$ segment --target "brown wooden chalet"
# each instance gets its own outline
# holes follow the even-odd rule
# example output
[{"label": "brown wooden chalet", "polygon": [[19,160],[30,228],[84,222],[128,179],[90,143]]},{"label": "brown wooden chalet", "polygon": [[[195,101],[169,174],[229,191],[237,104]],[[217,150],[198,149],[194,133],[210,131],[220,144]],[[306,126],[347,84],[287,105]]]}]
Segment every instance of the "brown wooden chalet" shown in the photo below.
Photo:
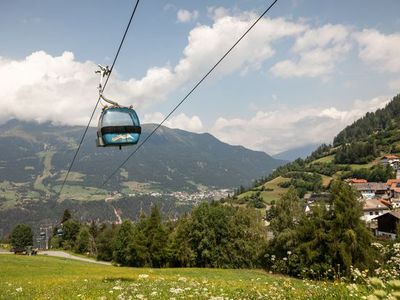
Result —
[{"label": "brown wooden chalet", "polygon": [[390,211],[373,219],[377,221],[376,235],[379,236],[387,237],[392,239],[396,239],[396,234],[397,226],[399,226],[400,220],[400,212],[394,211]]}]

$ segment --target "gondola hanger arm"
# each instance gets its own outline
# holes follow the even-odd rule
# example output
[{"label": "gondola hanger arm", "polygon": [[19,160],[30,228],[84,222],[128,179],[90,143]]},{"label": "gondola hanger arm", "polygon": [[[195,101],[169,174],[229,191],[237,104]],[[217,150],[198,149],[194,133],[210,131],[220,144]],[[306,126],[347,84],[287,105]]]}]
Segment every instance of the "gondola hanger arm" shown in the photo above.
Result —
[{"label": "gondola hanger arm", "polygon": [[120,106],[117,102],[116,102],[109,99],[104,96],[103,91],[104,87],[103,86],[103,79],[104,77],[109,75],[111,71],[108,66],[105,66],[105,67],[99,64],[98,66],[101,69],[94,72],[100,74],[100,79],[98,89],[100,98],[102,99],[113,106],[121,107]]}]

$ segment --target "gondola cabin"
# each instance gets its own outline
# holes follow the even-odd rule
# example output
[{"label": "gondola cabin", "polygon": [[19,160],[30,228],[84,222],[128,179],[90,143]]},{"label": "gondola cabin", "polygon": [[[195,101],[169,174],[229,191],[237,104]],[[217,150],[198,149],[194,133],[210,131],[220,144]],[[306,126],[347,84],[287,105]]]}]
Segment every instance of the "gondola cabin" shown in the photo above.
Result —
[{"label": "gondola cabin", "polygon": [[103,110],[99,120],[97,132],[97,147],[119,146],[134,145],[138,143],[141,132],[141,129],[139,119],[136,113],[132,108],[124,107],[110,107]]}]

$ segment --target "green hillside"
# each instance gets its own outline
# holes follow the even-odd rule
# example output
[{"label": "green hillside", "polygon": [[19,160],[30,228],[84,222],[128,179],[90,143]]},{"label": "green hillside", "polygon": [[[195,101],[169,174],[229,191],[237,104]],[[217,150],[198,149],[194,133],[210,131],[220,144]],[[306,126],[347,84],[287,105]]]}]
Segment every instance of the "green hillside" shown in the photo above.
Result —
[{"label": "green hillside", "polygon": [[289,186],[294,186],[302,198],[314,193],[322,193],[328,190],[330,183],[333,179],[359,178],[371,181],[385,181],[390,178],[395,178],[395,174],[392,168],[381,165],[380,161],[383,156],[389,154],[400,154],[400,95],[397,95],[383,108],[366,115],[345,128],[334,139],[332,145],[321,144],[307,159],[298,159],[288,164],[278,167],[269,177],[258,180],[249,190],[238,189],[234,201],[242,204],[260,200],[267,204],[279,199]]},{"label": "green hillside", "polygon": [[[268,174],[275,168],[283,163],[283,161],[275,159],[263,152],[250,150],[240,146],[234,146],[224,143],[207,133],[199,134],[181,130],[161,127],[134,157],[112,179],[104,188],[110,191],[120,190],[127,187],[126,183],[130,182],[140,186],[147,185],[146,190],[180,191],[195,192],[203,188],[210,189],[232,188],[240,184],[250,184],[253,179]],[[50,123],[29,123],[12,120],[0,126],[0,181],[6,181],[21,185],[20,189],[13,188],[18,192],[20,198],[29,198],[28,191],[35,190],[44,198],[58,191],[80,140],[84,128],[77,126],[57,126]],[[104,195],[105,191],[99,188],[107,176],[133,151],[136,147],[125,147],[121,150],[114,147],[100,148],[95,146],[95,128],[90,128],[66,184],[72,187],[72,198],[66,193],[62,197],[77,200],[81,194],[83,200],[90,197],[95,198],[98,193]],[[144,140],[154,128],[154,124],[144,124],[141,140]],[[96,189],[87,189],[83,187],[91,187]]]},{"label": "green hillside", "polygon": [[[112,178],[106,186],[100,186],[106,178],[136,147],[116,148],[97,148],[95,144],[96,128],[90,128],[61,195],[57,195],[64,179],[81,137],[84,128],[77,126],[62,126],[49,123],[26,122],[12,120],[0,126],[0,238],[6,236],[12,227],[18,223],[25,223],[37,229],[41,224],[56,224],[60,214],[67,208],[79,219],[88,221],[93,220],[112,222],[118,221],[118,217],[136,219],[141,211],[148,211],[152,204],[157,204],[164,213],[175,216],[190,210],[193,205],[199,201],[212,199],[218,196],[221,189],[230,190],[240,184],[249,185],[253,179],[268,174],[284,162],[273,158],[264,152],[250,150],[240,146],[234,146],[224,143],[207,133],[199,134],[181,130],[161,127],[133,158]],[[155,124],[143,124],[142,140],[154,129]],[[189,199],[189,195],[197,194],[198,198]]]},{"label": "green hillside", "polygon": [[272,275],[260,270],[201,269],[192,268],[180,269],[165,269],[131,268],[99,265],[43,256],[33,257],[6,255],[0,255],[0,299],[167,299],[345,299],[367,295],[367,291],[361,286],[355,288],[342,283],[304,281],[276,275]]}]

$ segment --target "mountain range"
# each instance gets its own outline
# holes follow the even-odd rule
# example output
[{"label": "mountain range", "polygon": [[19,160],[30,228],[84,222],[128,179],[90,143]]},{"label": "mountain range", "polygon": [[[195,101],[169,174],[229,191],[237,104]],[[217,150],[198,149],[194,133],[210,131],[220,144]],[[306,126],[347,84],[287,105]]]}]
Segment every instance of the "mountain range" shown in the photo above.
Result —
[{"label": "mountain range", "polygon": [[309,156],[319,145],[319,144],[312,143],[302,146],[293,148],[273,155],[274,158],[277,159],[288,161],[292,161],[298,158],[302,158],[303,159]]},{"label": "mountain range", "polygon": [[[240,146],[233,146],[222,142],[208,133],[199,134],[177,129],[161,127],[135,155],[112,178],[106,186],[101,186],[102,182],[133,152],[136,146],[119,148],[96,148],[95,143],[96,129],[90,127],[61,195],[57,195],[84,129],[80,126],[57,126],[49,123],[24,122],[16,120],[12,120],[0,126],[0,231],[7,232],[16,219],[20,222],[26,221],[33,223],[49,219],[45,222],[54,222],[65,207],[75,212],[78,218],[116,221],[116,210],[120,217],[133,217],[152,203],[158,202],[171,213],[179,212],[182,207],[174,197],[165,195],[180,192],[189,194],[221,189],[232,189],[240,185],[250,185],[255,178],[268,175],[285,161],[275,159],[263,152],[250,150]],[[152,124],[143,124],[141,140],[144,140],[156,125]],[[159,194],[164,194],[164,202],[157,198]],[[134,201],[135,197],[141,201]]]}]

